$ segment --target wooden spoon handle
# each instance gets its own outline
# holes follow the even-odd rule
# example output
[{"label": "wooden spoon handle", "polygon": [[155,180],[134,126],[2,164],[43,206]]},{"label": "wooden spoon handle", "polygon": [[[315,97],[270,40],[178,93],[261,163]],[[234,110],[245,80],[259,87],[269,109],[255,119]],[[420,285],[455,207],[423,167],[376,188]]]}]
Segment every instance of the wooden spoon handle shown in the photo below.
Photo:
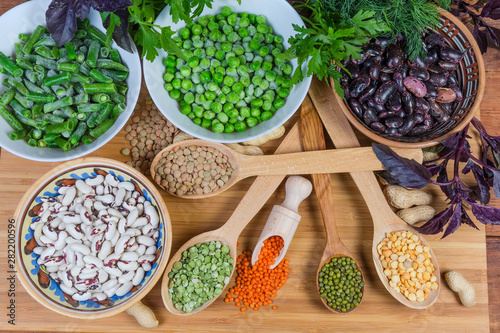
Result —
[{"label": "wooden spoon handle", "polygon": [[[268,200],[286,176],[284,174],[275,176],[261,176],[257,177],[225,225],[219,229],[220,232],[237,237]],[[275,152],[275,154],[279,154],[302,151],[302,147],[300,139],[299,124],[297,123],[291,129]]]},{"label": "wooden spoon handle", "polygon": [[[241,179],[252,176],[259,175],[289,175],[350,172],[384,170],[382,163],[378,160],[371,147],[361,147],[363,148],[341,149],[335,149],[276,155],[253,156],[239,155],[240,165],[239,176]],[[417,150],[396,150],[395,151],[402,156],[422,162],[423,157],[422,151]]]},{"label": "wooden spoon handle", "polygon": [[[360,145],[352,128],[346,117],[344,116],[336,97],[330,87],[325,83],[316,79],[313,79],[309,92],[314,105],[323,122],[324,125],[334,144],[337,148],[359,147]],[[373,173],[371,172],[351,172],[350,174],[366,202],[374,221],[382,221],[386,214],[393,214],[385,199],[382,191]],[[412,150],[421,153],[421,149],[414,149]]]},{"label": "wooden spoon handle", "polygon": [[[346,248],[342,243],[337,230],[334,215],[334,209],[333,202],[334,202],[331,178],[330,174],[315,174],[311,175],[318,200],[320,204],[320,208],[327,235],[327,244],[326,248],[330,250],[323,255],[330,256],[335,253],[339,253],[346,254]],[[310,99],[307,95],[301,108],[301,126],[302,142],[305,150],[322,150],[326,149],[326,145],[323,130],[323,125]]]}]

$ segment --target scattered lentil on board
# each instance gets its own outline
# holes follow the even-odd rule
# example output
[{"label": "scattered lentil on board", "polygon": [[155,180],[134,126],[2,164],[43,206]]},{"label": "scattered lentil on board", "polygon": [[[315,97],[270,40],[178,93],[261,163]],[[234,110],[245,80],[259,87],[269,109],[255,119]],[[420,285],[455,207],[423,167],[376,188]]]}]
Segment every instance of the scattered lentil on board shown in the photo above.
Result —
[{"label": "scattered lentil on board", "polygon": [[[290,271],[287,267],[289,263],[288,259],[283,260],[273,269],[268,268],[274,264],[274,260],[279,254],[284,245],[283,239],[279,236],[273,236],[265,240],[259,257],[254,266],[251,265],[252,251],[244,251],[237,259],[236,280],[235,278],[236,285],[230,289],[225,299],[225,303],[234,302],[237,307],[240,307],[240,311],[245,312],[248,307],[256,311],[262,306],[266,306],[272,304],[277,292],[284,284],[288,278]],[[274,305],[273,310],[278,309]]]},{"label": "scattered lentil on board", "polygon": [[129,122],[125,127],[126,136],[125,137],[133,148],[123,148],[121,151],[122,155],[131,156],[131,161],[125,162],[149,177],[151,163],[156,155],[163,149],[172,144],[173,138],[179,130],[160,113],[149,95],[141,96],[135,108],[134,113]]},{"label": "scattered lentil on board", "polygon": [[403,232],[399,231],[395,231],[387,234],[385,238],[377,245],[377,249],[384,271],[385,276],[389,279],[389,285],[397,291],[403,293],[405,297],[411,301],[423,302],[430,292],[438,288],[437,278],[434,274],[434,267],[431,260],[430,247],[422,244],[420,238],[415,234],[410,231]]},{"label": "scattered lentil on board", "polygon": [[231,176],[234,170],[232,168],[227,156],[215,148],[193,145],[185,148],[175,147],[173,151],[164,152],[161,158],[155,168],[155,181],[169,192],[178,195],[206,194],[215,191],[224,186]]}]

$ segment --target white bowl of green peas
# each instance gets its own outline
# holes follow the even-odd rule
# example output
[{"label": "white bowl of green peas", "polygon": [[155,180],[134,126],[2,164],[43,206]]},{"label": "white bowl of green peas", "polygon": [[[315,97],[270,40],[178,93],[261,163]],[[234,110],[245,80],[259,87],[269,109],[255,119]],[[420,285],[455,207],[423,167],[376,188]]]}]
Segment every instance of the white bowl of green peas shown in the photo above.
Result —
[{"label": "white bowl of green peas", "polygon": [[154,23],[161,26],[170,26],[178,32],[174,37],[184,53],[186,61],[162,51],[153,62],[143,60],[146,85],[153,100],[165,117],[182,130],[198,138],[216,142],[242,142],[262,136],[281,126],[296,112],[306,95],[311,82],[310,77],[295,85],[291,86],[291,75],[297,66],[296,60],[288,62],[277,57],[289,47],[288,40],[295,32],[292,25],[304,26],[303,20],[286,0],[260,0],[242,1],[240,6],[236,0],[221,0],[213,3],[211,8],[206,8],[191,25],[180,22],[174,25],[167,6]]},{"label": "white bowl of green peas", "polygon": [[35,161],[52,162],[71,160],[91,153],[110,141],[123,127],[132,113],[139,95],[142,75],[139,56],[134,45],[134,53],[130,53],[120,48],[114,43],[109,48],[104,45],[105,32],[98,12],[92,10],[88,17],[88,25],[81,25],[75,35],[75,39],[66,45],[58,48],[53,42],[45,27],[45,12],[51,0],[33,0],[17,6],[0,16],[0,66],[0,147],[18,156]]}]

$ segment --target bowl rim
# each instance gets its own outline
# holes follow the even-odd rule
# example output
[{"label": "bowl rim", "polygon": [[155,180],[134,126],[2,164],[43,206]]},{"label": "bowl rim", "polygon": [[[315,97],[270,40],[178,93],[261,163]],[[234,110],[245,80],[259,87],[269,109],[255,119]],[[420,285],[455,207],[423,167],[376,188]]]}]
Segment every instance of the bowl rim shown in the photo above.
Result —
[{"label": "bowl rim", "polygon": [[[134,52],[130,53],[120,47],[113,41],[111,47],[119,51],[122,58],[127,57],[124,61],[130,69],[130,73],[126,80],[129,88],[127,95],[126,108],[113,125],[105,134],[100,137],[95,139],[91,144],[87,145],[82,144],[66,152],[61,149],[57,152],[53,152],[48,148],[30,147],[23,139],[18,143],[10,140],[7,134],[13,131],[7,123],[0,116],[0,121],[2,124],[0,143],[0,147],[19,157],[38,162],[63,162],[83,157],[101,148],[115,137],[122,129],[126,124],[133,113],[134,109],[139,97],[143,75],[142,72],[141,60],[135,43],[132,40],[132,48]],[[34,29],[38,23],[46,26],[45,22],[42,23],[38,21],[39,9],[44,11],[50,5],[50,0],[33,0],[18,4],[7,11],[0,16],[0,20],[5,19],[14,15],[16,17],[20,14],[33,13],[37,13],[35,18],[29,17],[31,26],[23,26],[24,21],[20,23],[18,28],[14,31],[22,31],[26,28]],[[101,32],[105,32],[103,25],[98,12],[91,8],[88,17],[93,25]],[[8,55],[13,55],[14,51],[14,41],[9,47]],[[4,136],[3,128],[6,128]],[[0,86],[0,90],[5,90]],[[17,36],[15,41],[18,41]]]},{"label": "bowl rim", "polygon": [[[30,296],[47,308],[53,311],[66,316],[82,319],[97,319],[112,316],[125,311],[139,302],[145,297],[160,280],[167,265],[170,255],[172,244],[172,231],[170,215],[167,207],[162,195],[156,187],[148,178],[138,171],[124,163],[111,159],[99,157],[85,157],[63,163],[53,168],[40,177],[25,193],[19,202],[14,213],[16,235],[15,254],[15,262],[16,274],[22,284]],[[25,275],[25,270],[21,254],[22,248],[17,240],[24,236],[21,233],[21,229],[24,219],[20,219],[20,214],[27,211],[29,207],[26,203],[32,201],[40,191],[40,189],[47,185],[47,179],[54,179],[54,175],[66,172],[70,169],[86,167],[93,167],[91,166],[99,167],[121,169],[130,174],[145,187],[147,187],[150,195],[157,201],[159,213],[163,213],[164,237],[163,254],[154,273],[150,279],[147,285],[142,288],[134,295],[121,304],[111,309],[102,309],[95,311],[75,311],[67,310],[47,300],[44,294],[32,285],[30,278]]]},{"label": "bowl rim", "polygon": [[[353,126],[364,135],[377,142],[391,147],[402,148],[424,148],[433,146],[438,144],[443,140],[460,131],[468,125],[479,109],[483,98],[485,86],[485,68],[482,54],[476,41],[467,27],[457,18],[449,12],[443,9],[439,8],[440,14],[457,26],[463,32],[473,49],[478,65],[478,87],[475,100],[468,113],[463,119],[455,128],[436,138],[428,141],[418,142],[404,142],[394,141],[383,137],[369,130],[349,111],[341,97],[334,91],[335,97],[341,109],[351,124]],[[333,88],[333,79],[330,79],[331,85]]]},{"label": "bowl rim", "polygon": [[[157,75],[152,74],[155,64],[159,61],[163,63],[160,58],[169,54],[166,51],[160,50],[158,55],[153,62],[143,59],[143,67],[144,79],[149,93],[152,99],[164,117],[179,129],[199,139],[215,142],[224,143],[238,143],[258,138],[270,133],[288,121],[297,111],[300,107],[307,94],[312,81],[312,76],[305,77],[302,81],[295,84],[290,92],[290,96],[293,94],[298,97],[298,104],[290,104],[290,110],[286,116],[279,122],[264,131],[257,131],[259,126],[268,122],[264,122],[252,128],[247,128],[244,132],[220,133],[215,133],[198,125],[194,125],[195,131],[183,124],[178,119],[186,118],[189,121],[188,126],[194,123],[185,115],[181,115],[178,103],[180,102],[175,101],[176,105],[175,109],[165,106],[160,99],[159,94],[152,92],[159,89],[166,93],[166,98],[173,101],[163,87],[164,82],[162,78],[164,71]],[[235,2],[229,2],[229,0],[220,0],[211,8],[204,8],[203,12],[198,16],[208,15],[225,5],[229,6],[234,12],[240,12],[239,6],[245,6],[245,1],[240,5]],[[285,0],[274,0],[275,2],[287,7],[295,17],[301,26],[305,26],[303,20],[290,3]],[[155,24],[159,23],[164,24],[166,19],[161,15],[171,7],[167,5],[155,20]],[[180,22],[178,23],[171,23],[172,28],[185,24]],[[169,115],[174,112],[179,113],[178,117],[173,117]],[[290,17],[285,16],[288,23],[291,27]],[[293,64],[294,59],[292,63],[294,70],[298,67],[298,63]],[[289,44],[286,37],[284,41],[285,46]],[[162,84],[157,86],[158,76]],[[301,68],[305,69],[304,64]],[[289,102],[289,98],[285,105]],[[167,18],[171,21],[173,19]]]}]

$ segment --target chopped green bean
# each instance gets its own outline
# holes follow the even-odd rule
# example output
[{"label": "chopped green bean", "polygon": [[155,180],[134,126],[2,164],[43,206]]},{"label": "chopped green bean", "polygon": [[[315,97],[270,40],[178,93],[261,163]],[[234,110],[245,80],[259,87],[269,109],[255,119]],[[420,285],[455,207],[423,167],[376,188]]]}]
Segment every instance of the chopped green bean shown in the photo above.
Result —
[{"label": "chopped green bean", "polygon": [[19,131],[24,129],[24,128],[21,122],[10,112],[3,106],[0,106],[0,116],[5,119],[5,120],[15,131]]},{"label": "chopped green bean", "polygon": [[62,123],[52,124],[46,126],[45,131],[48,134],[60,134],[71,129],[74,125],[74,120],[71,118],[66,121]]},{"label": "chopped green bean", "polygon": [[98,93],[92,95],[92,101],[96,103],[106,103],[110,101],[110,97],[108,94],[104,93]]},{"label": "chopped green bean", "polygon": [[54,102],[56,96],[55,95],[51,95],[43,94],[39,93],[29,92],[26,97],[27,100],[39,103],[49,103]]},{"label": "chopped green bean", "polygon": [[115,84],[111,83],[96,83],[94,84],[85,84],[83,85],[84,91],[90,94],[101,93],[101,92],[106,93],[115,93],[117,92],[117,88]]},{"label": "chopped green bean", "polygon": [[92,69],[89,74],[91,78],[100,83],[112,83],[113,81],[113,79],[109,77],[106,76],[98,70],[96,69]]},{"label": "chopped green bean", "polygon": [[66,72],[55,75],[55,76],[48,78],[44,80],[44,85],[48,87],[49,87],[55,84],[62,84],[62,83],[70,81],[72,76],[71,75],[70,73]]},{"label": "chopped green bean", "polygon": [[17,140],[23,139],[26,137],[27,133],[28,132],[24,129],[23,129],[9,133],[9,138],[14,141]]},{"label": "chopped green bean", "polygon": [[93,104],[92,103],[90,104],[86,104],[78,105],[77,108],[78,112],[86,112],[84,113],[90,112],[94,112],[102,110],[104,108],[104,104],[97,103]]},{"label": "chopped green bean", "polygon": [[87,58],[86,62],[89,67],[94,68],[95,68],[98,60],[99,55],[99,51],[101,46],[100,42],[98,40],[94,39],[91,43],[87,54]]},{"label": "chopped green bean", "polygon": [[70,96],[60,99],[53,102],[46,103],[43,108],[44,108],[44,112],[47,113],[63,107],[72,105],[73,103],[73,98]]},{"label": "chopped green bean", "polygon": [[64,62],[66,63],[58,63],[57,68],[60,71],[74,73],[78,73],[79,71],[80,65],[76,63],[68,62]]},{"label": "chopped green bean", "polygon": [[45,31],[45,27],[38,25],[27,41],[23,48],[23,52],[26,54],[30,54],[35,44],[41,36],[44,31]]},{"label": "chopped green bean", "polygon": [[5,91],[0,95],[0,106],[4,107],[8,105],[12,100],[13,99],[15,94],[15,90],[14,89],[10,89]]}]

